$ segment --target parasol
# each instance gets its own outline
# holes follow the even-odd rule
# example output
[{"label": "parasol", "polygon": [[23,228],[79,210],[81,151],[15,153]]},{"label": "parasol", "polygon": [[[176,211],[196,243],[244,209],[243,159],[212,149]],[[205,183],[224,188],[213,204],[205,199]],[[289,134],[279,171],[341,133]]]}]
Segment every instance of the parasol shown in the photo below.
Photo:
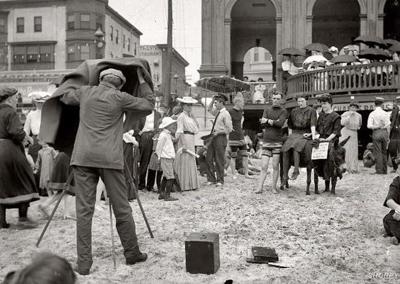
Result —
[{"label": "parasol", "polygon": [[328,62],[328,59],[321,55],[314,55],[307,57],[303,63],[305,65],[315,62],[321,63],[325,63]]},{"label": "parasol", "polygon": [[374,48],[366,48],[368,49],[361,50],[358,56],[360,58],[365,58],[371,60],[384,60],[390,58],[391,58],[390,54],[386,51],[382,49]]},{"label": "parasol", "polygon": [[304,52],[296,48],[286,48],[282,49],[279,53],[280,55],[295,56],[304,56]]},{"label": "parasol", "polygon": [[358,36],[354,41],[356,43],[363,43],[371,47],[377,45],[381,47],[387,47],[387,43],[381,38],[376,36],[368,35]]},{"label": "parasol", "polygon": [[329,47],[326,45],[322,43],[312,43],[305,46],[304,49],[311,51],[325,52],[329,51]]},{"label": "parasol", "polygon": [[359,61],[355,56],[349,55],[339,55],[331,59],[331,62],[335,64],[346,63],[350,63]]},{"label": "parasol", "polygon": [[397,45],[399,44],[400,46],[400,42],[394,39],[384,39],[384,42],[389,46]]},{"label": "parasol", "polygon": [[249,91],[251,86],[247,83],[243,81],[233,78],[226,76],[221,76],[219,77],[209,77],[203,78],[199,80],[195,83],[197,86],[211,91],[223,93],[228,93],[238,91]]},{"label": "parasol", "polygon": [[391,46],[389,48],[390,51],[398,53],[399,51],[400,53],[400,41],[398,44],[394,44]]}]

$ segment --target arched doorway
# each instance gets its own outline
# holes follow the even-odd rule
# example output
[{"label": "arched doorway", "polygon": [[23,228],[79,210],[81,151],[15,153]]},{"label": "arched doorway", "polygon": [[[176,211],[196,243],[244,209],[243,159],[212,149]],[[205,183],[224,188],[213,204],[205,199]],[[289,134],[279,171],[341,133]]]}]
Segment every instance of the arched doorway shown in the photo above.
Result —
[{"label": "arched doorway", "polygon": [[244,56],[243,76],[250,82],[255,81],[261,79],[265,82],[268,82],[272,81],[273,75],[273,63],[272,65],[273,58],[271,53],[266,49],[262,47],[253,47],[246,52]]},{"label": "arched doorway", "polygon": [[[245,0],[237,0],[231,11],[231,74],[236,78],[243,79],[244,57],[247,51],[253,47],[262,47],[268,50],[272,55],[272,65],[275,66],[276,42],[276,10],[274,4],[269,0],[258,0],[257,2]],[[272,74],[276,74],[274,70]]]},{"label": "arched doorway", "polygon": [[387,0],[385,4],[384,11],[385,16],[384,21],[384,38],[387,39],[391,38],[392,39],[400,40],[400,1],[398,0]]},{"label": "arched doorway", "polygon": [[313,17],[312,40],[314,42],[318,42],[323,43],[329,46],[337,46],[339,49],[348,44],[350,44],[355,37],[359,36],[360,32],[360,6],[357,0],[317,0],[313,8]]}]

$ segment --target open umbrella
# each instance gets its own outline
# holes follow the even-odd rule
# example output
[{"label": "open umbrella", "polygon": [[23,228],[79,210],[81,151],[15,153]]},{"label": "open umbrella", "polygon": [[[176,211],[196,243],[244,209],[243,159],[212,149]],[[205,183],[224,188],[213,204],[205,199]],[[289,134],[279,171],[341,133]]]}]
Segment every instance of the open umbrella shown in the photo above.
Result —
[{"label": "open umbrella", "polygon": [[328,62],[328,59],[321,55],[315,55],[307,57],[303,63],[305,65],[313,63],[313,62],[324,63]]},{"label": "open umbrella", "polygon": [[371,47],[377,45],[381,47],[387,47],[387,43],[381,38],[376,36],[368,35],[358,36],[354,41],[356,43],[363,43]]},{"label": "open umbrella", "polygon": [[226,76],[222,76],[218,77],[209,77],[203,78],[199,80],[195,83],[198,87],[203,87],[201,88],[207,89],[211,91],[223,93],[228,93],[236,91],[246,91],[250,90],[250,85],[247,83],[243,81],[233,78]]},{"label": "open umbrella", "polygon": [[349,55],[339,55],[331,59],[331,62],[335,64],[346,63],[350,63],[359,61],[355,56]]},{"label": "open umbrella", "polygon": [[394,39],[384,39],[384,42],[389,46],[397,45],[398,43],[400,46],[400,42]]},{"label": "open umbrella", "polygon": [[396,44],[394,44],[391,46],[389,48],[390,51],[398,53],[399,51],[400,53],[400,42]]},{"label": "open umbrella", "polygon": [[304,52],[296,48],[286,48],[282,49],[279,53],[281,55],[285,55],[292,56],[290,55],[297,56],[304,56]]},{"label": "open umbrella", "polygon": [[322,43],[312,43],[307,45],[303,48],[310,51],[314,51],[323,52],[329,51],[329,47],[326,45]]},{"label": "open umbrella", "polygon": [[360,57],[358,58],[364,58],[372,60],[383,60],[387,59],[391,57],[389,53],[386,51],[382,49],[374,48],[366,48],[368,49],[361,50],[358,56]]}]

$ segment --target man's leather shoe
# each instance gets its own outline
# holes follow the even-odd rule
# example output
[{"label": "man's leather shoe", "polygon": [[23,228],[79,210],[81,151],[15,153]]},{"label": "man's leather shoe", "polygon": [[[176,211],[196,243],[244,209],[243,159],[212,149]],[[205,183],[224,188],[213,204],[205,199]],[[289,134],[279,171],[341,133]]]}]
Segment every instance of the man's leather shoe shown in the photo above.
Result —
[{"label": "man's leather shoe", "polygon": [[135,263],[142,262],[146,261],[148,256],[147,255],[146,253],[140,253],[140,254],[132,258],[127,258],[126,260],[126,264],[129,265],[134,265]]},{"label": "man's leather shoe", "polygon": [[87,275],[91,274],[90,273],[90,269],[80,269],[76,264],[73,266],[73,270],[77,273],[84,276]]}]

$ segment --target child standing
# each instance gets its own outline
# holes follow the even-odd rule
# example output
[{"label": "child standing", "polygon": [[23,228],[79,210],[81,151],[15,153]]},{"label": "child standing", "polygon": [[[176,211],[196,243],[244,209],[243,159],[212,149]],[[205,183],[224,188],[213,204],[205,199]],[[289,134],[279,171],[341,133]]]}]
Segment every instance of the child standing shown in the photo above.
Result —
[{"label": "child standing", "polygon": [[37,159],[36,161],[34,173],[36,173],[40,172],[39,184],[39,188],[42,190],[46,191],[49,197],[53,196],[52,195],[52,191],[48,189],[48,183],[50,179],[53,167],[53,163],[56,153],[53,147],[52,147],[45,143],[41,141],[39,143],[42,147],[43,148],[39,150]]},{"label": "child standing", "polygon": [[175,181],[175,177],[173,167],[175,156],[175,151],[173,141],[173,135],[175,134],[177,127],[176,121],[170,117],[164,117],[159,127],[162,130],[159,136],[158,141],[156,148],[156,152],[157,156],[161,163],[161,168],[163,172],[163,179],[161,184],[160,193],[158,198],[167,201],[175,201],[179,199],[169,196]]},{"label": "child standing", "polygon": [[156,181],[158,192],[159,193],[160,193],[161,183],[161,178],[163,173],[161,167],[161,165],[156,153],[155,152],[156,150],[159,137],[160,133],[156,133],[153,138],[153,152],[150,158],[150,161],[148,167],[148,174],[147,187],[149,191],[153,190],[154,184]]}]

